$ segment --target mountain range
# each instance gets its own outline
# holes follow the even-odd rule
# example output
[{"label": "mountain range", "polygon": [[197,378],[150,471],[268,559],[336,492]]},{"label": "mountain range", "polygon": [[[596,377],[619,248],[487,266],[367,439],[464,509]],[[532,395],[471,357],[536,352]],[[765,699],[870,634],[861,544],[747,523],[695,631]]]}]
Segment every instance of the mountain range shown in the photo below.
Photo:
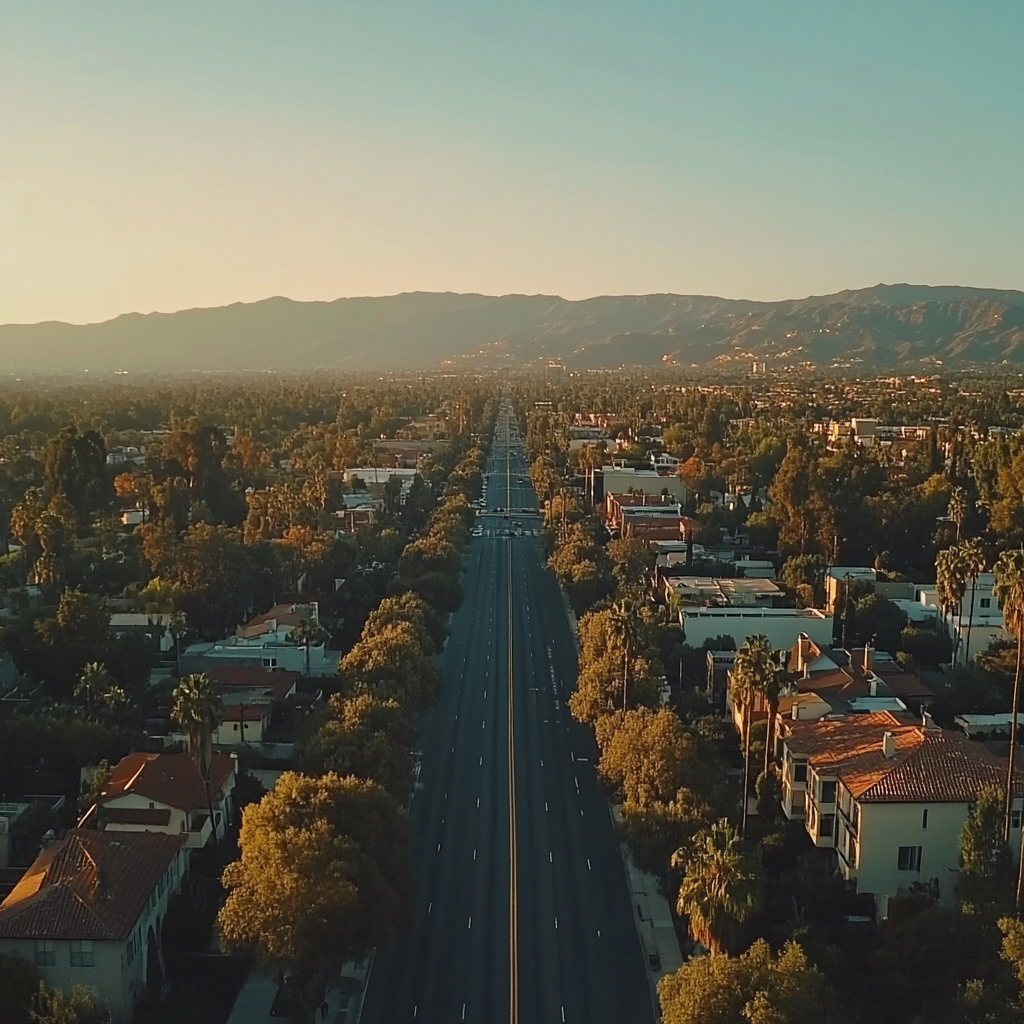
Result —
[{"label": "mountain range", "polygon": [[796,367],[912,370],[1024,362],[1024,292],[960,287],[937,287],[897,284],[775,302],[667,294],[598,297],[573,301],[554,296],[415,292],[391,296],[300,302],[283,297],[168,313],[130,313],[102,323],[75,325],[59,322],[0,325],[0,372],[75,370],[183,371],[327,368],[341,370],[396,371],[449,366],[456,370],[538,365],[557,360],[573,370],[673,364],[741,369],[753,361],[766,362],[769,368]]}]

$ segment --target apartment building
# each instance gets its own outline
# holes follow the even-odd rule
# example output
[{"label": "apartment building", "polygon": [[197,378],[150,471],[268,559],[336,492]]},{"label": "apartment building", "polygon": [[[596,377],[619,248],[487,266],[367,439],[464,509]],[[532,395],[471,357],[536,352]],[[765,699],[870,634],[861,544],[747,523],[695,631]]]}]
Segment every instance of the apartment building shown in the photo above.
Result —
[{"label": "apartment building", "polygon": [[[815,846],[836,850],[838,871],[861,892],[874,895],[877,916],[887,917],[889,900],[918,882],[937,890],[940,903],[953,903],[958,875],[960,833],[971,806],[985,786],[1005,787],[1006,763],[982,745],[936,727],[927,715],[916,720],[906,712],[889,710],[850,715],[813,722],[787,721],[782,732],[782,807],[788,818],[802,820]],[[1017,782],[1010,846],[1016,857],[1020,846],[1020,817],[1024,778]]]}]

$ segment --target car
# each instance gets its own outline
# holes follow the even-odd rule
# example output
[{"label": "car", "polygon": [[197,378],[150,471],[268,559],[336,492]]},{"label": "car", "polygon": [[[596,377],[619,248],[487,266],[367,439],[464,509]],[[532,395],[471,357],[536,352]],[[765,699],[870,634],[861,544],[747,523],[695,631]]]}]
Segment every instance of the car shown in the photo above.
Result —
[{"label": "car", "polygon": [[504,513],[505,509],[502,507],[498,507],[494,510],[499,513]]}]

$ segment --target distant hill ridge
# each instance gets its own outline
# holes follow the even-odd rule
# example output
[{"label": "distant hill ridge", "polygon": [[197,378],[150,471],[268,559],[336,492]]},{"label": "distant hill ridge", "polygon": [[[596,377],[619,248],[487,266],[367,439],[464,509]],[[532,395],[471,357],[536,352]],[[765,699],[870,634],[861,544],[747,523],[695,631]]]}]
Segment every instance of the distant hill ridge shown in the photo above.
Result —
[{"label": "distant hill ridge", "polygon": [[602,296],[572,302],[556,296],[414,292],[391,296],[300,302],[277,296],[256,302],[167,313],[129,313],[99,324],[73,325],[57,322],[0,326],[0,372],[75,369],[155,371],[330,368],[356,370],[426,369],[452,359],[456,368],[472,369],[559,359],[576,369],[668,363],[728,366],[758,360],[775,367],[811,363],[820,369],[846,366],[913,369],[938,365],[1024,363],[1024,291],[895,284],[776,302],[682,295]]}]

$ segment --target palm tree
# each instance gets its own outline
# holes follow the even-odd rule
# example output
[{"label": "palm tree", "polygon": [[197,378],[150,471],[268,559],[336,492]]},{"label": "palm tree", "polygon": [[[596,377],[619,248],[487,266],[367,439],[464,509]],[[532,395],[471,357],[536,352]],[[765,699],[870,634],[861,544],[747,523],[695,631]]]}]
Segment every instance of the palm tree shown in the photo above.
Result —
[{"label": "palm tree", "polygon": [[1017,551],[1003,551],[993,568],[995,579],[993,590],[1002,612],[1005,626],[1017,638],[1017,652],[1012,705],[1010,743],[1006,789],[1006,800],[1004,820],[1004,840],[1009,841],[1013,797],[1022,660],[1022,648],[1024,644],[1024,549]]},{"label": "palm tree", "polygon": [[726,952],[735,941],[738,928],[758,911],[761,900],[761,880],[756,868],[739,848],[739,837],[725,818],[708,828],[698,832],[686,847],[677,850],[672,859],[673,867],[686,869],[679,889],[676,907],[678,914],[688,916],[691,937],[714,954]]},{"label": "palm tree", "polygon": [[84,665],[74,692],[75,699],[83,699],[86,706],[86,714],[90,716],[94,708],[104,703],[112,692],[116,690],[123,696],[123,691],[117,687],[113,678],[102,664],[94,662]]},{"label": "palm tree", "polygon": [[309,677],[309,646],[318,646],[330,639],[330,632],[311,617],[303,618],[301,622],[288,633],[286,639],[298,646],[303,646],[305,650],[305,675]]},{"label": "palm tree", "polygon": [[960,546],[954,546],[939,552],[936,558],[936,583],[941,607],[944,613],[953,616],[955,623],[953,660],[956,661],[956,655],[960,642],[960,612],[967,582],[966,569]]},{"label": "palm tree", "polygon": [[986,571],[987,561],[981,541],[977,538],[972,538],[961,545],[961,565],[965,578],[971,582],[971,595],[965,654],[965,663],[970,666],[970,645],[977,580],[981,573]]},{"label": "palm tree", "polygon": [[218,840],[210,787],[210,769],[212,757],[212,737],[223,719],[223,703],[210,678],[204,672],[185,676],[174,691],[171,717],[187,734],[191,751],[196,760],[204,782],[214,841]]},{"label": "palm tree", "polygon": [[749,774],[751,713],[755,699],[760,695],[766,698],[778,676],[778,664],[770,640],[764,634],[757,634],[749,637],[737,653],[730,678],[730,690],[734,700],[739,700],[743,708],[744,777],[740,835],[745,835],[749,790]]},{"label": "palm tree", "polygon": [[949,518],[953,521],[957,529],[957,544],[961,541],[963,525],[966,517],[968,507],[966,491],[962,487],[956,486],[951,489],[948,507]]},{"label": "palm tree", "polygon": [[177,669],[180,676],[181,662],[181,658],[180,643],[187,630],[187,618],[185,613],[181,611],[172,611],[169,616],[167,628],[173,639],[175,646]]},{"label": "palm tree", "polygon": [[628,595],[620,596],[618,601],[614,603],[611,610],[612,620],[615,632],[623,647],[623,694],[622,707],[624,713],[627,709],[627,692],[631,657],[638,638],[638,626],[635,599]]}]

